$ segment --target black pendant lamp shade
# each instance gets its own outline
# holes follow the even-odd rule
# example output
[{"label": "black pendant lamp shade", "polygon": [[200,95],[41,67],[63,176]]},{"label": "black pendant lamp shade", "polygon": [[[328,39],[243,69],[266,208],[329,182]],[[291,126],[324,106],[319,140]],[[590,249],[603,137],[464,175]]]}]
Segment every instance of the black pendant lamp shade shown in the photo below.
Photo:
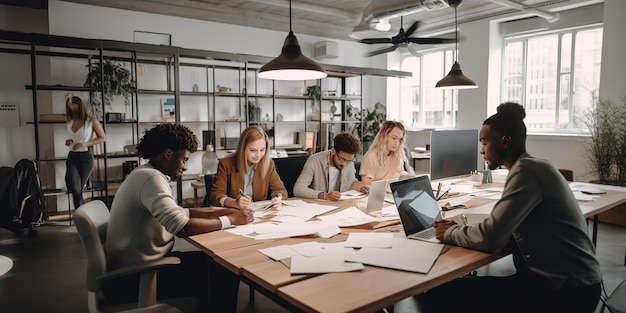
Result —
[{"label": "black pendant lamp shade", "polygon": [[[456,60],[452,67],[450,71],[444,78],[437,82],[435,88],[444,89],[472,89],[478,87],[474,81],[463,75],[461,68]],[[455,1],[448,1],[449,5],[454,6],[455,12],[455,58],[457,58],[458,52],[458,35],[457,12],[457,7],[461,4],[461,0]]]},{"label": "black pendant lamp shade", "polygon": [[280,55],[271,61],[262,66],[259,72],[258,77],[265,79],[282,80],[310,80],[323,78],[327,76],[323,67],[316,62],[303,55],[297,39],[291,29],[291,1],[289,2],[290,18],[290,31],[286,38]]},{"label": "black pendant lamp shade", "polygon": [[463,75],[460,65],[455,60],[455,62],[450,71],[444,78],[437,82],[436,88],[447,89],[472,89],[478,87],[474,81]]}]

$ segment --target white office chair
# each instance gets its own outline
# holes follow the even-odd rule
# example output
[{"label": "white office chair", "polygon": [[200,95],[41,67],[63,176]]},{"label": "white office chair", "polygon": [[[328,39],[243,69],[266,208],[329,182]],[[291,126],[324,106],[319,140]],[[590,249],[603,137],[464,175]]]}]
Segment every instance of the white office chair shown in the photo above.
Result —
[{"label": "white office chair", "polygon": [[[156,270],[159,266],[180,264],[180,260],[175,257],[166,257],[153,261],[140,263],[113,271],[108,271],[106,262],[105,251],[103,246],[110,214],[104,202],[95,199],[83,205],[76,210],[74,217],[75,224],[87,256],[87,271],[88,309],[90,313],[112,312],[125,313],[190,312],[196,309],[199,301],[194,298],[169,299],[157,304],[156,293]],[[136,273],[140,273],[139,295],[137,303],[123,304],[115,304],[107,303],[102,293],[102,284],[106,280]]]},{"label": "white office chair", "polygon": [[626,313],[626,280],[623,280],[615,289],[610,296],[606,297],[601,297],[602,305],[600,312],[603,313],[606,307],[611,313]]}]

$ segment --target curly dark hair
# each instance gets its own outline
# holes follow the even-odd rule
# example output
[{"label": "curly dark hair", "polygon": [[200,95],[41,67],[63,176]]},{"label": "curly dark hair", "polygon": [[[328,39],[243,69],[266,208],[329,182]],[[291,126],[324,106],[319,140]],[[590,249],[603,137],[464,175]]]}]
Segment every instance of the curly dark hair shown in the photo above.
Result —
[{"label": "curly dark hair", "polygon": [[139,153],[139,156],[145,159],[150,159],[157,156],[168,148],[176,152],[179,151],[183,151],[196,152],[198,145],[198,140],[192,131],[188,127],[178,124],[164,123],[162,124],[158,124],[149,130],[145,130],[144,135],[140,140],[137,149]]},{"label": "curly dark hair", "polygon": [[362,148],[361,143],[357,137],[352,134],[348,132],[341,132],[334,137],[333,143],[333,147],[336,152],[345,152],[349,154],[357,154],[361,152]]}]

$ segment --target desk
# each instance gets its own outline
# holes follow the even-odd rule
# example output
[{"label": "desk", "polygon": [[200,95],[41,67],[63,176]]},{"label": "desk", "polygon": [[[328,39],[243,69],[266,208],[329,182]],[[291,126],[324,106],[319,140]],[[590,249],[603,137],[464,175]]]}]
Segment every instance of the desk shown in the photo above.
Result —
[{"label": "desk", "polygon": [[[289,245],[309,241],[324,241],[319,238],[290,238],[274,240],[256,240],[222,231],[188,237],[189,241],[213,258],[216,262],[240,277],[243,281],[289,310],[296,312],[371,312],[388,307],[405,298],[419,294],[488,264],[506,255],[503,251],[490,254],[458,247],[452,247],[440,256],[428,274],[422,274],[368,266],[361,271],[312,275],[291,275],[288,267],[280,262],[274,261],[259,252],[259,249],[282,245]],[[596,201],[580,203],[584,216],[591,216],[626,201],[626,193],[610,191]],[[477,211],[489,210],[496,201],[469,209]],[[346,200],[336,202],[342,208],[353,206],[356,200]],[[351,232],[364,230],[353,228],[343,228],[341,237]],[[395,236],[404,236],[402,232]]]}]

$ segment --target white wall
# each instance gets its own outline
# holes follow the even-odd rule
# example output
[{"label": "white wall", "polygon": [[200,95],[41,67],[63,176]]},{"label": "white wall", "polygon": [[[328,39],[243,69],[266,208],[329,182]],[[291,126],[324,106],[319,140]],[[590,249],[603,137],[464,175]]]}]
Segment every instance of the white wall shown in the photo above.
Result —
[{"label": "white wall", "polygon": [[[0,67],[2,71],[0,78],[0,102],[17,102],[19,107],[20,127],[0,127],[0,166],[14,166],[16,162],[23,158],[33,159],[35,153],[34,142],[34,129],[32,125],[27,125],[26,121],[33,121],[32,93],[24,88],[25,84],[30,84],[31,79],[29,55],[10,54],[2,53],[0,59]],[[46,11],[42,10],[27,9],[13,6],[0,5],[0,29],[12,31],[47,33],[48,29],[48,20]],[[47,68],[38,69],[38,75],[46,75]]]}]

